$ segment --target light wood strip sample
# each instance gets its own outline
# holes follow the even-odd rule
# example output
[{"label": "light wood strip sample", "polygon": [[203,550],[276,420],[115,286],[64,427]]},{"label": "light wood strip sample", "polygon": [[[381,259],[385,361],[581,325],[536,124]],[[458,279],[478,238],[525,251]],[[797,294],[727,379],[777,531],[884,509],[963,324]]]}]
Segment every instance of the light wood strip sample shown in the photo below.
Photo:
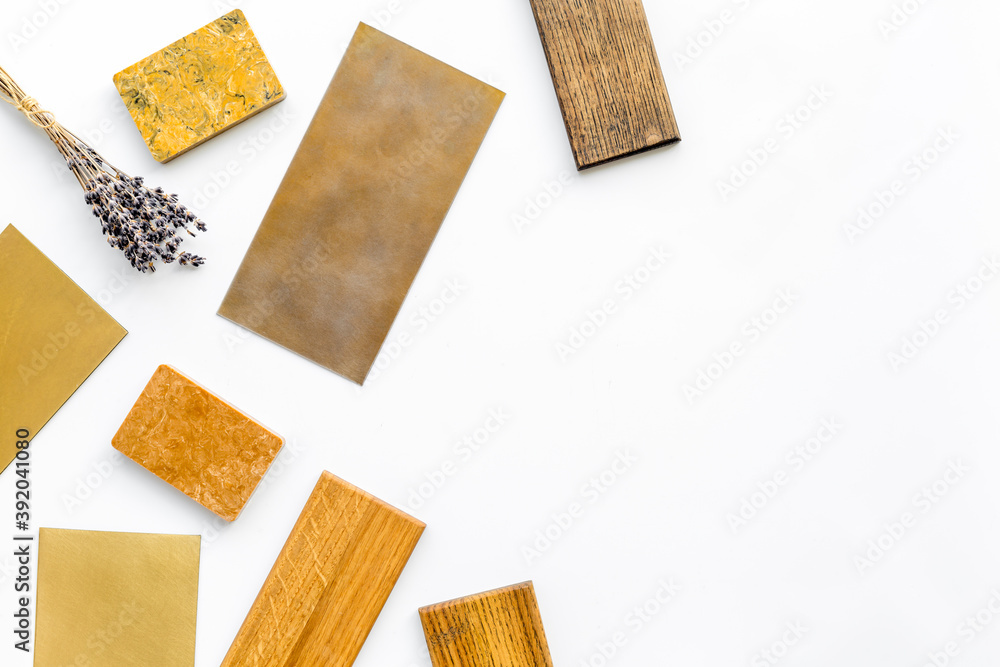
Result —
[{"label": "light wood strip sample", "polygon": [[345,667],[352,665],[426,525],[326,471],[316,485],[223,662],[222,667],[286,667],[310,665]]},{"label": "light wood strip sample", "polygon": [[289,167],[220,308],[219,314],[361,385],[366,378],[413,281],[469,169],[504,96],[502,92],[362,23],[356,32]]},{"label": "light wood strip sample", "polygon": [[114,75],[114,84],[154,158],[163,164],[284,99],[285,93],[242,11],[237,9]]},{"label": "light wood strip sample", "polygon": [[519,584],[424,607],[419,612],[433,667],[553,667],[532,583],[525,582]]},{"label": "light wood strip sample", "polygon": [[[33,244],[12,225],[0,232],[0,472],[6,467],[18,453],[16,441],[33,438],[37,433],[96,369],[128,332],[106,312]],[[73,443],[50,443],[69,447]]]},{"label": "light wood strip sample", "polygon": [[235,521],[284,444],[281,437],[172,367],[162,364],[156,370],[112,440],[112,445],[128,457],[227,521]]},{"label": "light wood strip sample", "polygon": [[679,141],[680,137],[645,13],[642,0],[530,0],[578,170],[584,169]]}]

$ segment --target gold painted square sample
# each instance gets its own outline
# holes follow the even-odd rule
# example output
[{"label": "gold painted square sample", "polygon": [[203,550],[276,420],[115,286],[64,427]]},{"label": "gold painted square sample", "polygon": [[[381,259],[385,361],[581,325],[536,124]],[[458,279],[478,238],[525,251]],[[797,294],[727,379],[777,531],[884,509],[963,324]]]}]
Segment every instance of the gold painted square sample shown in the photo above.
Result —
[{"label": "gold painted square sample", "polygon": [[170,366],[161,365],[155,372],[113,439],[113,446],[127,456],[227,521],[236,519],[283,445],[282,438]]},{"label": "gold painted square sample", "polygon": [[154,158],[161,163],[168,161],[284,99],[285,93],[242,11],[237,9],[116,74],[114,83]]},{"label": "gold painted square sample", "polygon": [[220,308],[218,314],[361,385],[365,380],[411,285],[463,181],[504,97],[502,92],[362,23],[358,28],[283,179]]},{"label": "gold painted square sample", "polygon": [[351,667],[426,526],[422,522],[328,472],[322,473],[223,662],[221,667],[289,667],[320,665],[324,667]]},{"label": "gold painted square sample", "polygon": [[491,667],[498,664],[507,667],[553,667],[532,583],[525,582],[518,584],[420,608],[419,612],[433,667]]},{"label": "gold painted square sample", "polygon": [[62,665],[85,665],[92,667],[194,667],[200,549],[201,536],[122,533],[41,528],[38,541],[37,628],[34,664],[39,667]]},{"label": "gold painted square sample", "polygon": [[18,429],[25,429],[33,438],[124,337],[127,332],[91,298],[13,226],[7,226],[0,235],[0,470],[9,465],[17,453],[16,444]]}]

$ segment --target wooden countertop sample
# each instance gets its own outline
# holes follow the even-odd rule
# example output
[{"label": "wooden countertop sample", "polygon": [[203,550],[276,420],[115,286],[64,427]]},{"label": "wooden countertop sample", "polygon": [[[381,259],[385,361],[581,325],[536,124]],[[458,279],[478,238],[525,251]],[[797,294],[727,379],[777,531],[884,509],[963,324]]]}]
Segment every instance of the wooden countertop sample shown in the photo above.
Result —
[{"label": "wooden countertop sample", "polygon": [[286,667],[314,665],[345,667],[352,665],[426,525],[421,522],[330,473],[324,471],[309,498],[223,662],[221,667]]},{"label": "wooden countertop sample", "polygon": [[419,611],[433,667],[553,667],[532,583],[531,581],[423,607]]},{"label": "wooden countertop sample", "polygon": [[128,457],[227,521],[237,518],[283,445],[282,438],[170,366],[161,365],[156,370],[112,440],[113,446]]},{"label": "wooden countertop sample", "polygon": [[680,137],[643,5],[641,0],[585,0],[579,3],[560,0],[530,0],[578,170],[586,169],[614,160],[677,142]]}]

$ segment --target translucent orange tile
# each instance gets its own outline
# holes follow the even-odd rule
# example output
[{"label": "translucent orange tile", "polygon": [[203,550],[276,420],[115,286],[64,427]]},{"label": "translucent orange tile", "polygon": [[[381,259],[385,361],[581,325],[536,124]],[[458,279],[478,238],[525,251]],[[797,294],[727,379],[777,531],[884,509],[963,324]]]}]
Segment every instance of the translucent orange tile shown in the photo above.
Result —
[{"label": "translucent orange tile", "polygon": [[113,439],[113,446],[127,456],[227,521],[236,519],[283,445],[281,437],[170,366],[162,365],[155,372]]}]

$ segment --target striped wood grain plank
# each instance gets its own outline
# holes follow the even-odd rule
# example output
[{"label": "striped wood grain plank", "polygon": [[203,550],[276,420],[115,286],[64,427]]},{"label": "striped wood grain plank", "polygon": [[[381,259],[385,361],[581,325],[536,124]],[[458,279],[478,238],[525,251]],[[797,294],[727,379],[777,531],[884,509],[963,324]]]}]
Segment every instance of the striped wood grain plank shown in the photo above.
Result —
[{"label": "striped wood grain plank", "polygon": [[289,667],[296,665],[348,666],[352,665],[426,525],[330,473],[323,472],[223,662],[221,667]]}]

